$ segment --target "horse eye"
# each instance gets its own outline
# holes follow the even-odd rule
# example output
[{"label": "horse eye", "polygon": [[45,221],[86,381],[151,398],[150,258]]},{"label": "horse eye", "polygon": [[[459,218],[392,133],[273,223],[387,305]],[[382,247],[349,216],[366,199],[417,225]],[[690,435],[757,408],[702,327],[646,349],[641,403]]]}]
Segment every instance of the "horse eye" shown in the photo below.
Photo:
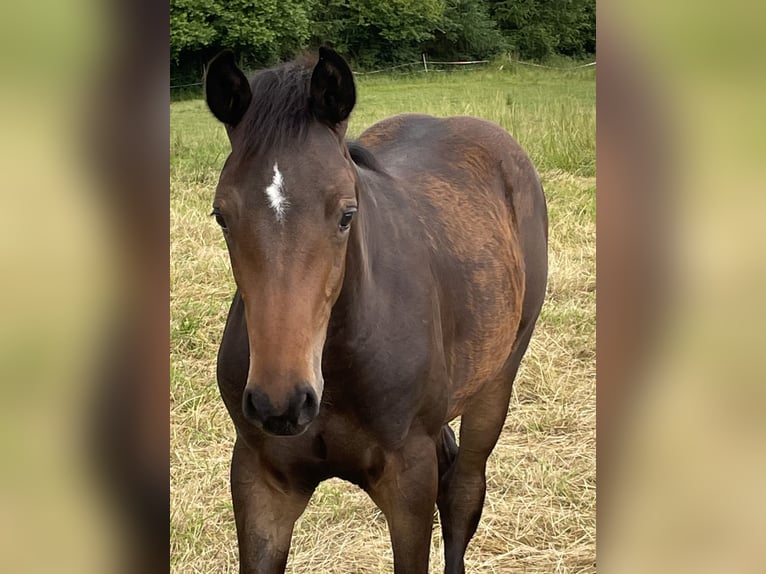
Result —
[{"label": "horse eye", "polygon": [[216,221],[220,227],[224,230],[228,229],[227,228],[226,225],[225,220],[217,207],[212,209],[214,210],[209,214],[214,216]]},{"label": "horse eye", "polygon": [[350,228],[350,224],[357,210],[356,208],[349,208],[344,211],[339,222],[339,229],[342,231],[346,231]]}]

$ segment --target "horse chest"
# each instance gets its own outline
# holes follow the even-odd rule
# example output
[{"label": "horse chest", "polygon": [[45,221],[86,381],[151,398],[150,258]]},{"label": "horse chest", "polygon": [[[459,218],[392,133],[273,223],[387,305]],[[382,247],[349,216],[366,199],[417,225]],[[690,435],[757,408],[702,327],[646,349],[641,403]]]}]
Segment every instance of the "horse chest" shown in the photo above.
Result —
[{"label": "horse chest", "polygon": [[363,487],[375,481],[382,473],[386,463],[386,453],[395,450],[390,438],[377,436],[357,423],[346,418],[330,418],[323,422],[312,443],[314,451],[320,450],[323,457],[318,465],[319,473],[323,478],[338,477]]},{"label": "horse chest", "polygon": [[356,445],[355,436],[364,437],[364,441],[359,442],[357,448],[368,448],[368,444],[377,444],[386,449],[393,449],[405,439],[417,411],[414,405],[416,401],[418,385],[414,382],[408,386],[403,384],[395,384],[373,377],[369,379],[357,379],[356,382],[365,381],[362,385],[342,385],[341,389],[333,389],[334,381],[330,381],[326,390],[326,399],[320,410],[320,420],[331,442],[339,446],[339,450],[343,452],[345,444]]}]

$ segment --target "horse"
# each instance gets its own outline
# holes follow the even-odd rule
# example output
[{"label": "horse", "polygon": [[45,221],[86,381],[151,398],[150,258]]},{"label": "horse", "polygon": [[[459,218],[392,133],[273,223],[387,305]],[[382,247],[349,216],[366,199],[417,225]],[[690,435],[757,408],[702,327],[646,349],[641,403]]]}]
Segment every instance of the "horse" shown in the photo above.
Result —
[{"label": "horse", "polygon": [[[206,68],[204,90],[209,110],[224,125],[232,149],[222,168],[211,211],[223,231],[236,287],[218,352],[217,375],[221,396],[236,429],[230,478],[241,573],[276,573],[285,571],[294,525],[321,481],[335,476],[360,486],[383,512],[388,525],[396,574],[427,573],[434,511],[438,506],[444,538],[445,573],[464,573],[464,553],[479,524],[486,493],[485,467],[507,417],[512,385],[543,304],[547,279],[548,217],[542,185],[530,158],[501,126],[476,118],[403,114],[376,123],[351,142],[345,135],[357,97],[353,74],[345,60],[331,48],[320,48],[317,54],[257,72],[250,81],[237,66],[232,51],[219,53]],[[447,423],[460,416],[459,442]]]}]

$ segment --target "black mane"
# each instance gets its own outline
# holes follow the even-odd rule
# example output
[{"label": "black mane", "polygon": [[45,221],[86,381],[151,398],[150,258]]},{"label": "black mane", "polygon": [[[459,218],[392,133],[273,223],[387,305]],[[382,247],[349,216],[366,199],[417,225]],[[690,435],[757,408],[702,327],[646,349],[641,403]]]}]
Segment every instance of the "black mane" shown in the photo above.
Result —
[{"label": "black mane", "polygon": [[360,143],[356,141],[347,141],[347,145],[351,158],[356,165],[379,173],[385,173],[384,169],[372,152],[365,147]]},{"label": "black mane", "polygon": [[[252,102],[236,131],[248,152],[257,154],[274,147],[279,147],[289,141],[302,140],[305,136],[308,125],[314,119],[310,103],[310,88],[312,72],[317,60],[309,56],[257,72],[251,79]],[[380,173],[386,173],[372,152],[356,141],[347,141],[350,156],[356,165]]]},{"label": "black mane", "polygon": [[256,153],[274,147],[279,147],[287,141],[304,138],[307,127],[313,118],[310,105],[310,79],[315,61],[305,57],[291,62],[257,72],[250,82],[252,94],[252,103],[237,128],[246,150]]}]

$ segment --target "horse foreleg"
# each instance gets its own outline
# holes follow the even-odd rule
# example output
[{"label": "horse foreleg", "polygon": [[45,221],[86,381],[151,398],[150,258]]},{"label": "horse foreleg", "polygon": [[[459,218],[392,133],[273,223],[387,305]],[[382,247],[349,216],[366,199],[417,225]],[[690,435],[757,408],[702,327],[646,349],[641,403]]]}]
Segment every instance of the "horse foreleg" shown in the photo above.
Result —
[{"label": "horse foreleg", "polygon": [[403,448],[394,453],[388,453],[385,458],[385,465],[379,479],[368,485],[367,490],[372,498],[385,515],[388,523],[393,552],[395,574],[426,574],[428,570],[431,536],[438,484],[438,465],[435,445],[432,439],[426,436],[420,436],[409,439]]},{"label": "horse foreleg", "polygon": [[238,439],[234,447],[231,470],[231,488],[238,540],[241,574],[273,574],[284,573],[295,522],[305,509],[313,492],[299,491],[289,488],[259,463],[256,453]]}]

